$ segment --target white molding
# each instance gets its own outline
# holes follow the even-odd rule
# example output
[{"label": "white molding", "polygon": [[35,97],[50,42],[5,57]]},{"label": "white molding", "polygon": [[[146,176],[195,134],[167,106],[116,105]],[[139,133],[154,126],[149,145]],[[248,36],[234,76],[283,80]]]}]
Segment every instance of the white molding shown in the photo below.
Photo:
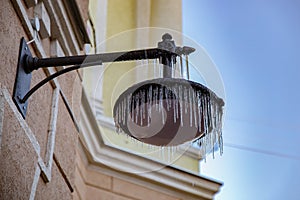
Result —
[{"label": "white molding", "polygon": [[80,139],[85,150],[86,148],[85,155],[92,166],[105,166],[113,171],[123,174],[131,174],[130,176],[156,183],[164,187],[168,187],[206,199],[213,199],[214,194],[218,192],[222,184],[203,177],[199,175],[192,174],[182,170],[173,167],[167,166],[165,164],[140,156],[106,145],[101,137],[101,133],[96,120],[85,93],[83,91],[82,98],[82,104],[80,109],[81,113],[81,119],[80,123],[81,131],[81,135]]},{"label": "white molding", "polygon": [[29,200],[34,200],[35,198],[36,191],[39,179],[41,173],[41,169],[37,166],[35,172],[32,185],[31,188],[31,190]]},{"label": "white molding", "polygon": [[66,44],[67,44],[71,47],[69,47],[73,54],[80,54],[80,48],[77,42],[77,39],[74,32],[72,31],[73,29],[71,23],[68,18],[69,17],[67,12],[65,8],[65,5],[62,0],[58,0],[54,1],[49,1],[49,6],[51,2],[54,9],[54,13],[60,20],[55,23],[60,24],[62,34],[64,34],[66,39]]},{"label": "white molding", "polygon": [[104,116],[105,115],[98,115],[97,114],[96,119],[100,125],[104,127],[114,131],[115,130],[115,126],[113,118]]},{"label": "white molding", "polygon": [[47,168],[45,176],[46,175],[49,182],[51,179],[51,171],[53,162],[53,158],[55,143],[56,130],[57,120],[58,111],[59,93],[59,89],[56,88],[53,92],[52,104],[50,120],[49,126],[48,133],[47,150],[45,159],[46,161],[46,168]]}]

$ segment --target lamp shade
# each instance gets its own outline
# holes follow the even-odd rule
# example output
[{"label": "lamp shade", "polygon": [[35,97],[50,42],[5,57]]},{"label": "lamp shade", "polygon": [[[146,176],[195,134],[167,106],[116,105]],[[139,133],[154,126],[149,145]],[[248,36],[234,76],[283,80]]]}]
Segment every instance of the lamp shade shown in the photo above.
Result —
[{"label": "lamp shade", "polygon": [[118,132],[122,132],[142,142],[153,145],[160,146],[175,146],[190,141],[198,140],[199,142],[213,145],[218,137],[221,137],[222,113],[224,101],[206,87],[198,83],[192,81],[179,78],[158,78],[141,82],[134,85],[129,88],[120,95],[115,104],[113,111],[114,120]]}]

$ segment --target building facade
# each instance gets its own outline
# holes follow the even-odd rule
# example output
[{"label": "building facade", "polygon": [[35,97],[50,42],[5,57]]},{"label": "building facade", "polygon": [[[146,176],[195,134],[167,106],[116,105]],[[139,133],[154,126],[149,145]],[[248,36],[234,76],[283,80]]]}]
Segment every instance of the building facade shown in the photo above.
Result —
[{"label": "building facade", "polygon": [[[180,43],[180,37],[175,34],[181,31],[181,1],[167,0],[162,1],[154,0],[70,0],[66,1],[36,0],[2,0],[0,8],[1,67],[0,86],[0,199],[119,199],[124,200],[135,199],[212,199],[219,190],[222,184],[199,175],[199,161],[201,157],[194,148],[189,148],[182,152],[176,161],[168,164],[167,159],[157,155],[143,155],[143,147],[134,144],[125,137],[113,133],[113,125],[110,102],[112,98],[111,92],[119,79],[117,73],[121,75],[133,69],[135,65],[129,64],[120,71],[117,65],[99,67],[69,72],[47,83],[30,97],[25,120],[20,114],[12,99],[17,68],[20,40],[24,36],[33,55],[41,58],[77,55],[114,51],[122,49],[129,50],[151,46],[161,39],[161,31],[169,30],[174,31],[176,42]],[[32,71],[31,87],[52,74],[66,67],[53,67]],[[135,71],[124,85],[130,85],[132,80],[137,81],[146,77],[141,77],[142,71]],[[38,19],[40,27],[36,27],[34,19]],[[146,27],[160,27],[153,31]],[[99,79],[99,73],[103,75]]]}]

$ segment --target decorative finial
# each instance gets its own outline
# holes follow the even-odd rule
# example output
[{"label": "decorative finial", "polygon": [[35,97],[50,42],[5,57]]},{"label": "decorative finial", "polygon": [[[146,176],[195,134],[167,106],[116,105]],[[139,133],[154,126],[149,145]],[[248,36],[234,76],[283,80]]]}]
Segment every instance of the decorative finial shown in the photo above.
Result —
[{"label": "decorative finial", "polygon": [[172,40],[172,36],[168,33],[165,33],[162,37],[162,41],[160,42],[158,42],[158,48],[172,52],[175,52],[176,48],[175,42]]}]

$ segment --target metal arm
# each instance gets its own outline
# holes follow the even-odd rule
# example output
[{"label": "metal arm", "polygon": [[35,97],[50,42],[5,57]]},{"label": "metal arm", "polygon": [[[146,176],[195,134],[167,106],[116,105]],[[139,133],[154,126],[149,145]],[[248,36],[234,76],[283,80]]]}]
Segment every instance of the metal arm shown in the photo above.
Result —
[{"label": "metal arm", "polygon": [[103,63],[112,62],[128,61],[148,59],[156,59],[161,57],[165,57],[176,56],[176,52],[171,52],[167,50],[156,48],[151,49],[139,50],[124,52],[118,52],[108,53],[89,55],[69,56],[65,57],[47,58],[41,58],[41,59],[27,55],[25,59],[24,67],[27,73],[29,73],[40,68],[44,68],[56,66],[79,65],[85,63],[95,63],[99,62]]},{"label": "metal arm", "polygon": [[[115,62],[139,60],[150,59],[159,59],[164,66],[164,77],[171,77],[172,67],[176,60],[176,57],[183,54],[182,47],[176,47],[171,35],[165,34],[163,37],[163,41],[158,43],[158,48],[139,50],[124,52],[118,52],[88,55],[71,56],[51,58],[41,58],[33,57],[28,47],[24,38],[21,39],[16,77],[13,94],[13,100],[24,118],[25,118],[28,103],[27,101],[30,96],[43,85],[56,77],[66,73],[80,68],[98,65],[108,62]],[[31,74],[32,71],[42,68],[46,68],[56,66],[67,66],[70,65],[75,65],[64,69],[53,74],[46,78],[36,85],[30,90]],[[183,48],[188,48],[192,52],[196,50],[188,46]]]},{"label": "metal arm", "polygon": [[[141,50],[126,52],[111,53],[91,55],[75,56],[64,57],[50,58],[38,59],[40,58],[34,58],[28,55],[26,56],[25,61],[24,68],[26,73],[30,73],[34,70],[41,68],[56,66],[64,66],[66,65],[77,64],[73,66],[66,68],[55,73],[49,76],[40,82],[27,92],[24,97],[20,99],[20,103],[25,103],[32,94],[42,86],[46,83],[55,78],[59,76],[68,72],[76,70],[81,68],[93,66],[98,65],[102,65],[102,62],[115,62],[135,60],[150,59],[155,59],[160,57],[164,58],[169,56],[170,52],[160,49],[149,49],[145,50]],[[162,62],[165,63],[164,59]]]}]

